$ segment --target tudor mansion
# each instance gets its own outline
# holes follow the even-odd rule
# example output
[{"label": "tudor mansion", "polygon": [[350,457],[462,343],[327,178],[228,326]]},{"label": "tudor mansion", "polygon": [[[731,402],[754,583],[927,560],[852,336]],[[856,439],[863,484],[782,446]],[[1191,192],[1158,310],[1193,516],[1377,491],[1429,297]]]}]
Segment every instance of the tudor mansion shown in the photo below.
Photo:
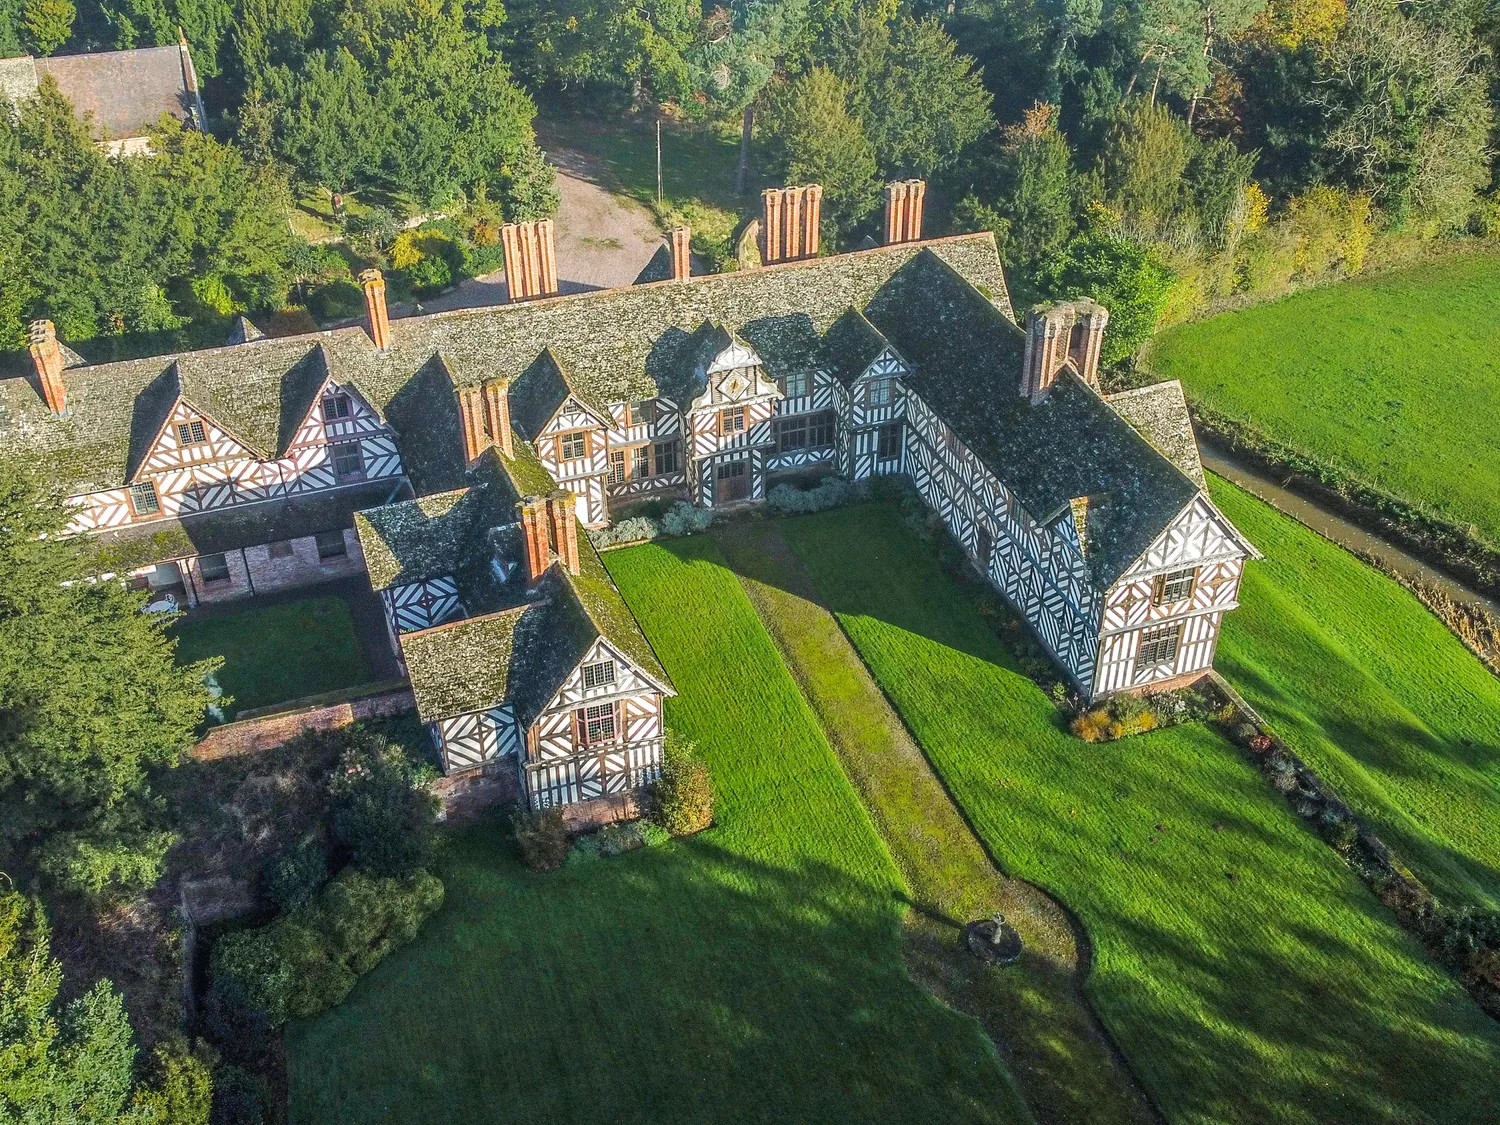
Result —
[{"label": "tudor mansion", "polygon": [[581,801],[637,789],[658,774],[669,676],[580,529],[604,527],[627,506],[662,496],[714,507],[758,501],[778,479],[834,473],[854,479],[905,473],[987,577],[1021,613],[1086,698],[1189,682],[1210,669],[1223,615],[1235,607],[1242,566],[1256,551],[1210,501],[1181,390],[1175,382],[1105,396],[1097,372],[1109,310],[1084,299],[1015,316],[992,235],[922,239],[922,183],[888,185],[884,245],[819,258],[820,187],[766,191],[759,268],[694,277],[685,229],[677,230],[634,286],[559,296],[549,220],[505,227],[507,304],[391,320],[379,271],[365,273],[366,324],[293,337],[266,339],[245,320],[223,348],[89,366],[43,320],[32,324],[29,375],[0,380],[0,450],[46,469],[78,507],[73,530],[96,537],[101,568],[191,606],[365,572],[384,605],[391,638],[448,772],[513,767],[533,807]]}]

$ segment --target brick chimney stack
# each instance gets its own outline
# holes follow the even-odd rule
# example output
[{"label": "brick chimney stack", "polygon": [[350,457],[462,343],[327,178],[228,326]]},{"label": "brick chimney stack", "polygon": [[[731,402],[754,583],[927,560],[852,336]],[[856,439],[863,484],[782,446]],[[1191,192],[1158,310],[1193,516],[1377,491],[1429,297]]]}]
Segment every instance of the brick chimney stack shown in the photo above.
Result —
[{"label": "brick chimney stack", "polygon": [[363,271],[358,278],[364,290],[366,301],[369,333],[376,347],[381,351],[388,351],[391,345],[390,326],[386,298],[386,287],[381,270],[371,268]]},{"label": "brick chimney stack", "polygon": [[670,231],[670,248],[673,279],[680,282],[689,280],[691,274],[690,248],[691,230],[689,226],[679,226]]},{"label": "brick chimney stack", "polygon": [[1103,336],[1109,317],[1108,309],[1087,298],[1049,307],[1035,307],[1028,313],[1021,393],[1037,403],[1044,396],[1065,364],[1071,365],[1080,378],[1088,385],[1099,388],[1098,368]]},{"label": "brick chimney stack", "polygon": [[490,441],[508,459],[515,458],[508,400],[508,386],[505,381],[496,379],[486,382],[482,387],[485,421]]},{"label": "brick chimney stack", "polygon": [[484,426],[485,410],[481,389],[477,387],[460,387],[457,392],[465,449],[465,463],[473,462],[490,444]]},{"label": "brick chimney stack", "polygon": [[65,361],[60,344],[57,339],[54,324],[49,320],[37,320],[30,323],[29,331],[29,348],[35,367],[44,400],[55,416],[62,416],[66,411],[66,392],[63,380]]},{"label": "brick chimney stack", "polygon": [[889,245],[920,240],[925,192],[925,181],[917,179],[887,183],[884,190],[886,208],[885,219],[885,244]]},{"label": "brick chimney stack", "polygon": [[523,549],[527,568],[528,582],[533,584],[541,578],[550,564],[549,502],[546,498],[534,497],[518,503],[517,512],[522,529]]},{"label": "brick chimney stack", "polygon": [[501,227],[504,262],[509,299],[513,302],[537,297],[555,295],[559,289],[556,268],[553,221],[548,219],[507,224]]},{"label": "brick chimney stack", "polygon": [[1083,299],[1073,302],[1074,319],[1069,342],[1069,356],[1082,379],[1091,386],[1099,389],[1099,364],[1104,334],[1109,322],[1109,312],[1107,308],[1089,299]]},{"label": "brick chimney stack", "polygon": [[577,538],[577,511],[574,493],[561,490],[550,494],[547,500],[552,543],[560,563],[570,574],[577,575],[581,571]]},{"label": "brick chimney stack", "polygon": [[814,184],[800,187],[790,187],[763,190],[762,264],[816,257],[818,251],[822,186]]}]

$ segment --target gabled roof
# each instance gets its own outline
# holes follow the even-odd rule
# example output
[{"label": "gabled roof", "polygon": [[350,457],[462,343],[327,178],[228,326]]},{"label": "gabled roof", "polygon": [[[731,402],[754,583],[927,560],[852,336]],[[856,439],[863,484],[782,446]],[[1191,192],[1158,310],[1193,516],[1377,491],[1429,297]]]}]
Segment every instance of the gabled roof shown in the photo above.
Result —
[{"label": "gabled roof", "polygon": [[[463,485],[463,438],[453,386],[476,386],[496,377],[515,383],[544,353],[579,400],[595,409],[663,394],[680,399],[683,388],[667,377],[663,365],[706,320],[728,326],[753,346],[772,375],[811,362],[817,340],[842,309],[864,306],[895,273],[921,253],[940,258],[1008,310],[1001,267],[992,235],[980,234],[895,246],[738,272],[393,320],[391,350],[379,353],[362,327],[353,327],[174,355],[71,368],[64,373],[69,414],[55,419],[28,378],[0,379],[0,451],[32,458],[73,495],[119,487],[129,478],[133,441],[151,441],[164,417],[137,403],[176,362],[185,396],[227,431],[257,448],[275,449],[301,422],[306,389],[309,369],[298,369],[316,348],[337,384],[353,387],[395,429],[403,462],[419,494]],[[138,413],[154,418],[143,438]]]},{"label": "gabled roof", "polygon": [[226,339],[226,345],[233,345],[246,343],[265,338],[265,333],[258,328],[244,316],[240,315],[236,317],[234,324],[229,335]]},{"label": "gabled roof", "polygon": [[1182,386],[1178,380],[1169,380],[1144,387],[1109,395],[1105,400],[1160,452],[1201,488],[1207,487],[1199,452]]},{"label": "gabled roof", "polygon": [[599,638],[606,640],[640,672],[670,694],[675,694],[671,681],[587,538],[580,535],[580,575],[570,575],[555,564],[538,585],[535,598],[509,609],[404,635],[401,643],[421,718],[428,722],[511,703],[523,728],[532,722]]},{"label": "gabled roof", "polygon": [[664,244],[659,246],[653,255],[634,280],[633,284],[639,285],[670,280],[674,277],[671,252],[669,247]]},{"label": "gabled roof", "polygon": [[190,66],[180,45],[38,58],[34,62],[38,80],[49,73],[80,116],[92,114],[96,130],[108,139],[122,139],[145,135],[164,113],[185,122],[192,120],[196,98],[189,87],[186,66]]},{"label": "gabled roof", "polygon": [[550,348],[545,348],[509,387],[511,419],[515,429],[528,440],[534,440],[571,397],[603,420],[607,420],[608,416],[603,404],[592,401],[576,388],[576,382]]},{"label": "gabled roof", "polygon": [[1106,590],[1198,493],[1199,486],[1161,455],[1096,393],[1066,369],[1036,405],[1020,393],[1025,335],[1011,320],[942,260],[925,250],[892,277],[866,308],[866,316],[900,351],[913,369],[905,381],[999,479],[1014,491],[1031,516],[1041,522],[1080,497],[1099,498],[1099,527],[1091,517],[1089,567],[1094,585]]},{"label": "gabled roof", "polygon": [[820,344],[819,351],[819,365],[847,387],[852,385],[882,353],[891,348],[888,339],[858,310],[851,307],[843,312],[831,325]]}]

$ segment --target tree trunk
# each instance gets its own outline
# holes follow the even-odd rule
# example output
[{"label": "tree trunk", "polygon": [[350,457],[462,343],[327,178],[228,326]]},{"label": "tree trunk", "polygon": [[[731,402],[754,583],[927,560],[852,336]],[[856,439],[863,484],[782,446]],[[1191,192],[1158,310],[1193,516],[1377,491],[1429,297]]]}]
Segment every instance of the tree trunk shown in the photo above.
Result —
[{"label": "tree trunk", "polygon": [[746,105],[743,113],[742,134],[740,145],[739,160],[735,185],[735,195],[743,195],[746,191],[749,167],[751,138],[753,121],[753,103]]},{"label": "tree trunk", "polygon": [[1158,67],[1153,83],[1150,101],[1151,106],[1154,107],[1156,101],[1163,68],[1163,64]]}]

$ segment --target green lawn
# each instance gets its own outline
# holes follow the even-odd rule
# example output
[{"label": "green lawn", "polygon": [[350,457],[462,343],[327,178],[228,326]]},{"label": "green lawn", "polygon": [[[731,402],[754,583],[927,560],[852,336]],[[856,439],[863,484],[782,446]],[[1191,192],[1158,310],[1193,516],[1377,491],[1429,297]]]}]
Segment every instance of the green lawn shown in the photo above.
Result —
[{"label": "green lawn", "polygon": [[669,703],[668,723],[697,740],[710,762],[720,794],[716,827],[688,841],[542,876],[521,870],[500,823],[493,819],[452,835],[440,863],[447,904],[416,941],[360,982],[348,1003],[318,1020],[287,1030],[292,1116],[296,1122],[871,1122],[1023,1122],[1028,1114],[978,1025],[941,1007],[905,976],[898,924],[905,907],[899,876],[777,652],[711,541],[698,539],[610,553],[606,562],[682,693]]},{"label": "green lawn", "polygon": [[1500,681],[1402,587],[1326,540],[1217,477],[1211,482],[1216,503],[1268,557],[1247,567],[1239,609],[1228,616],[1216,664],[1280,735],[1354,806],[1439,895],[1500,908]]},{"label": "green lawn", "polygon": [[1174,1125],[1359,1122],[1475,1122],[1491,1118],[1500,1087],[1500,1031],[1403,931],[1326,845],[1305,829],[1237,751],[1205,727],[1187,726],[1099,746],[1069,738],[1042,692],[1013,670],[1010,655],[978,617],[974,606],[888,507],[866,506],[785,522],[784,531],[871,670],[927,752],[983,840],[1004,867],[1051,890],[1077,914],[1093,943],[1094,964],[1088,990],[1103,1020],[1152,1097]]},{"label": "green lawn", "polygon": [[171,632],[178,640],[177,657],[183,664],[218,655],[225,659],[217,678],[226,695],[234,697],[228,711],[244,711],[366,683],[372,676],[358,642],[348,605],[338,597],[318,597],[272,605],[258,605],[253,601],[188,616],[173,624]]},{"label": "green lawn", "polygon": [[1483,539],[1500,544],[1500,445],[1491,438],[1489,422],[1500,412],[1500,353],[1494,344],[1500,324],[1500,256],[1474,255],[1305,292],[1273,303],[1173,328],[1156,339],[1148,363],[1163,378],[1180,378],[1194,400],[1233,419],[1245,422],[1324,463],[1456,522],[1475,525]]}]

